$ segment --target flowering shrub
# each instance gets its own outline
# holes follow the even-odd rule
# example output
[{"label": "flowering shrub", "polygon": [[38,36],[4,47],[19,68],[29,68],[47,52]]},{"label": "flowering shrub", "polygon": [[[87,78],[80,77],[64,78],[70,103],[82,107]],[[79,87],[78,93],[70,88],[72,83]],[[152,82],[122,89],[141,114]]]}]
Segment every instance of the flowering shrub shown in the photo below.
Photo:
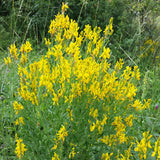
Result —
[{"label": "flowering shrub", "polygon": [[[159,158],[160,154],[159,149],[159,139],[155,144],[155,149],[153,153],[150,139],[153,136],[148,131],[143,133],[142,139],[135,132],[137,129],[137,115],[144,110],[149,109],[150,99],[142,101],[135,99],[137,89],[136,85],[140,78],[140,73],[137,65],[132,68],[128,66],[123,70],[123,61],[121,58],[115,65],[109,64],[110,54],[110,48],[106,47],[110,36],[113,32],[112,23],[114,18],[111,18],[109,24],[103,32],[98,26],[93,29],[88,24],[80,34],[78,25],[74,20],[70,20],[65,12],[68,7],[65,3],[62,8],[62,14],[58,13],[54,20],[52,20],[49,29],[50,39],[45,38],[45,42],[47,49],[46,55],[43,55],[40,60],[28,63],[27,54],[32,51],[31,45],[28,41],[20,47],[19,51],[14,44],[10,46],[10,52],[11,56],[17,64],[18,69],[19,83],[17,100],[13,104],[15,112],[15,125],[18,129],[15,137],[17,144],[15,151],[18,158],[31,159],[35,158],[42,159],[50,159],[54,160],[65,159],[124,159],[146,159],[151,156]],[[10,66],[10,61],[6,62]]]}]

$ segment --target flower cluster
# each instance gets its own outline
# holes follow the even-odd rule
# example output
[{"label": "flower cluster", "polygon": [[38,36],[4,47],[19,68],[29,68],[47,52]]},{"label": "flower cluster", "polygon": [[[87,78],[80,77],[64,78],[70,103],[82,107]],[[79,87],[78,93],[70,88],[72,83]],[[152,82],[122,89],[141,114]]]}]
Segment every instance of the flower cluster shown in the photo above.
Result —
[{"label": "flower cluster", "polygon": [[156,157],[154,156],[157,155],[157,159],[160,159],[160,136],[157,141],[155,143],[154,152],[152,153],[152,157]]},{"label": "flower cluster", "polygon": [[8,57],[6,58],[8,59],[4,58],[5,62],[5,65],[7,65],[11,64],[11,60],[10,57]]},{"label": "flower cluster", "polygon": [[[63,143],[65,139],[65,137],[69,136],[68,135],[68,131],[67,133],[65,126],[62,126],[56,135],[57,135],[57,140],[56,138],[53,140],[57,143],[52,147],[52,150],[56,150],[58,146],[61,142],[61,139]],[[57,160],[59,156],[58,156],[59,155],[54,152],[54,157],[52,157],[53,160],[55,156],[56,157],[57,157]]]},{"label": "flower cluster", "polygon": [[138,152],[139,152],[139,158],[142,159],[144,159],[142,158],[146,159],[147,148],[152,148],[150,143],[150,139],[152,136],[153,135],[149,135],[149,130],[148,132],[144,132],[143,134],[143,138],[139,143],[137,140],[137,146],[134,150]]},{"label": "flower cluster", "polygon": [[17,49],[15,45],[16,44],[12,44],[9,49],[9,52],[14,59],[14,60],[18,59],[19,54],[17,53]]},{"label": "flower cluster", "polygon": [[21,159],[24,154],[25,151],[27,151],[26,147],[25,149],[25,144],[24,144],[22,139],[18,138],[16,134],[15,138],[16,140],[16,147],[15,152],[18,158]]},{"label": "flower cluster", "polygon": [[10,48],[9,49],[10,56],[6,58],[4,58],[5,64],[7,65],[11,64],[11,60],[10,55],[14,60],[14,61],[19,59],[20,52],[21,54],[20,64],[23,65],[26,63],[27,63],[27,53],[28,53],[32,50],[31,45],[29,41],[25,41],[27,42],[24,44],[23,43],[18,53],[18,49],[17,49],[15,44],[11,44]]}]

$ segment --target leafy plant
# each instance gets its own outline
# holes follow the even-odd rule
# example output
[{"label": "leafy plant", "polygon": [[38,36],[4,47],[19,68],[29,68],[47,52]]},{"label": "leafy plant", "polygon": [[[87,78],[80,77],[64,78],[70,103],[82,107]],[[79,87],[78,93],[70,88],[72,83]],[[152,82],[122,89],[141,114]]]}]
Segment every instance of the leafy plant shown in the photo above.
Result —
[{"label": "leafy plant", "polygon": [[[146,128],[148,122],[151,126],[153,122],[148,116],[148,112],[151,101],[143,89],[142,100],[135,96],[139,88],[140,74],[138,66],[125,66],[123,59],[119,59],[116,63],[111,63],[113,62],[110,49],[108,43],[113,32],[113,18],[110,19],[109,23],[104,30],[96,26],[92,29],[90,25],[86,24],[84,28],[80,33],[78,24],[67,16],[65,12],[69,6],[66,4],[62,4],[61,14],[59,12],[51,22],[49,29],[50,38],[45,38],[45,54],[33,57],[34,53],[31,43],[27,41],[18,48],[13,43],[9,48],[9,56],[4,59],[8,70],[8,74],[10,85],[4,84],[1,91],[5,92],[5,88],[12,86],[12,90],[6,89],[9,93],[9,101],[3,100],[2,105],[7,107],[8,122],[3,108],[1,113],[4,120],[0,128],[3,133],[1,139],[2,156],[17,158],[22,159],[89,159],[123,159],[127,158],[134,159],[150,159],[159,157],[159,153],[156,148],[160,146],[160,139],[156,136],[154,128],[150,129],[150,127]],[[10,131],[3,128],[10,127]],[[150,72],[145,77],[150,77]],[[4,138],[6,133],[9,138]],[[148,92],[148,86],[145,86]]]}]

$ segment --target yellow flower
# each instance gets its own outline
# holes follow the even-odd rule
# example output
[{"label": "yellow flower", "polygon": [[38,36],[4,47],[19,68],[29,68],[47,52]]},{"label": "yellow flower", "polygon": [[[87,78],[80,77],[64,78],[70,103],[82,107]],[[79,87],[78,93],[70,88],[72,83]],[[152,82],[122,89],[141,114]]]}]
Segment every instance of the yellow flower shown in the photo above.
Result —
[{"label": "yellow flower", "polygon": [[54,106],[57,102],[57,105],[59,105],[58,101],[58,97],[56,93],[53,92],[53,96],[55,96],[51,99],[53,100],[53,104]]},{"label": "yellow flower", "polygon": [[109,141],[109,136],[103,136],[103,138],[99,140],[101,141],[107,145],[108,145]]},{"label": "yellow flower", "polygon": [[115,126],[115,130],[117,131],[116,135],[119,140],[119,142],[120,144],[127,141],[127,138],[125,136],[125,130],[126,126],[122,123],[122,118],[120,115],[119,117],[115,117],[114,123],[113,121],[112,124],[113,125]]},{"label": "yellow flower", "polygon": [[103,114],[103,118],[104,117],[101,123],[102,127],[103,126],[106,124],[107,116],[106,114]]},{"label": "yellow flower", "polygon": [[27,54],[24,54],[22,53],[20,61],[21,65],[24,65],[27,61]]},{"label": "yellow flower", "polygon": [[101,134],[103,131],[103,127],[101,126],[101,122],[98,120],[96,120],[96,126],[98,129],[99,134]]},{"label": "yellow flower", "polygon": [[16,100],[13,104],[14,109],[16,113],[14,114],[19,114],[17,113],[21,110],[23,110],[23,105],[22,104],[18,104],[18,102]]},{"label": "yellow flower", "polygon": [[115,70],[117,70],[118,71],[122,69],[123,65],[124,64],[123,59],[119,59],[119,61],[117,61],[115,67],[114,66]]},{"label": "yellow flower", "polygon": [[160,156],[160,136],[157,141],[155,143],[154,152],[152,153],[152,157],[155,157],[156,153],[158,153],[157,159],[158,158],[159,160]]},{"label": "yellow flower", "polygon": [[26,152],[27,150],[25,147],[25,143],[24,145],[23,140],[18,138],[16,134],[15,139],[16,137],[16,143],[17,141],[15,152],[18,158],[21,159],[24,154],[25,150]]},{"label": "yellow flower", "polygon": [[100,55],[100,59],[102,57],[104,59],[108,58],[109,59],[110,58],[110,54],[108,53],[110,53],[110,49],[108,47],[107,50],[104,46],[102,54]]},{"label": "yellow flower", "polygon": [[24,126],[24,118],[22,117],[19,117],[17,120],[16,118],[15,125],[23,124]]},{"label": "yellow flower", "polygon": [[102,156],[102,160],[110,160],[110,159],[113,154],[113,153],[108,154],[110,153],[103,153]]},{"label": "yellow flower", "polygon": [[63,15],[68,8],[69,8],[67,3],[64,4],[62,1],[62,6],[61,11],[62,9],[62,13]]},{"label": "yellow flower", "polygon": [[151,102],[151,99],[148,99],[147,101],[144,99],[145,104],[144,104],[142,108],[144,109],[148,109]]},{"label": "yellow flower", "polygon": [[96,124],[94,123],[91,125],[90,123],[90,131],[93,132],[96,126]]},{"label": "yellow flower", "polygon": [[128,149],[128,150],[123,151],[125,152],[125,156],[121,154],[121,158],[122,156],[121,160],[129,160],[131,155],[132,157],[133,155],[131,153],[131,148],[133,144],[131,141],[131,145]]},{"label": "yellow flower", "polygon": [[57,149],[57,144],[56,144],[52,147],[52,151],[53,150]]},{"label": "yellow flower", "polygon": [[56,150],[58,146],[58,140],[57,142],[56,138],[54,138],[55,143],[57,143],[50,149],[52,150]]},{"label": "yellow flower", "polygon": [[9,58],[8,56],[6,60],[6,58],[4,58],[5,64],[6,65],[10,64],[11,62],[10,56]]},{"label": "yellow flower", "polygon": [[143,109],[142,106],[142,102],[141,104],[140,100],[136,100],[133,102],[135,103],[131,105],[136,109],[134,110],[142,110]]},{"label": "yellow flower", "polygon": [[9,51],[12,57],[16,60],[17,59],[18,60],[19,53],[18,55],[17,50],[17,49],[15,45],[16,44],[11,44],[10,49],[9,47]]},{"label": "yellow flower", "polygon": [[92,117],[96,119],[98,116],[98,110],[96,108],[95,111],[93,107],[92,109],[91,107],[89,115],[94,116]]},{"label": "yellow flower", "polygon": [[68,117],[72,118],[71,119],[72,122],[73,120],[73,115],[72,114],[73,110],[69,109],[66,109],[66,110],[68,113]]},{"label": "yellow flower", "polygon": [[107,35],[112,35],[113,33],[113,17],[111,17],[109,23],[110,24],[106,26],[104,33],[105,33],[105,37],[109,36]]},{"label": "yellow flower", "polygon": [[66,136],[68,136],[68,132],[66,130],[64,124],[60,129],[57,134],[59,142],[61,140],[63,140],[64,141]]},{"label": "yellow flower", "polygon": [[51,43],[49,39],[48,40],[45,38],[44,37],[45,41],[45,46],[46,44],[49,48],[49,46]]},{"label": "yellow flower", "polygon": [[52,157],[52,160],[60,160],[59,155],[54,152],[54,157]]},{"label": "yellow flower", "polygon": [[29,41],[25,41],[27,42],[24,44],[23,43],[20,49],[20,52],[24,54],[25,53],[27,53],[31,51],[32,50],[31,45]]},{"label": "yellow flower", "polygon": [[92,34],[92,30],[90,25],[88,23],[86,26],[85,24],[84,32],[84,36],[90,40],[92,40],[92,36],[93,38]]},{"label": "yellow flower", "polygon": [[139,80],[140,80],[140,74],[138,66],[134,66],[134,70],[136,79]]},{"label": "yellow flower", "polygon": [[149,130],[148,132],[144,132],[143,134],[143,138],[139,143],[137,140],[137,146],[134,150],[140,153],[138,154],[141,160],[142,159],[144,158],[145,160],[147,157],[146,153],[147,155],[147,150],[148,146],[150,148],[152,148],[150,144],[150,139],[152,136],[151,134],[149,137]]},{"label": "yellow flower", "polygon": [[131,115],[128,116],[130,117],[126,117],[125,120],[126,123],[130,128],[133,124],[132,120],[134,119],[133,114],[132,113]]},{"label": "yellow flower", "polygon": [[75,147],[73,147],[71,152],[69,154],[69,159],[74,158],[74,157],[76,153],[75,152]]},{"label": "yellow flower", "polygon": [[18,119],[16,119],[15,124],[15,125],[19,125],[19,123]]}]

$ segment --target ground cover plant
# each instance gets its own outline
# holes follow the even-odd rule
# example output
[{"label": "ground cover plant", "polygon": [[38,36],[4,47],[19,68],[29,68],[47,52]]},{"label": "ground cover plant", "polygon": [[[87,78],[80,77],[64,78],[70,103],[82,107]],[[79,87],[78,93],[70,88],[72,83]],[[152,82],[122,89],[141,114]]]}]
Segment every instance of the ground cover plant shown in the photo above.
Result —
[{"label": "ground cover plant", "polygon": [[[36,54],[30,42],[27,41],[19,47],[13,44],[9,47],[9,56],[4,58],[6,67],[5,76],[9,78],[7,83],[2,80],[1,91],[10,90],[8,102],[1,96],[1,100],[2,107],[7,106],[7,108],[2,108],[1,117],[2,115],[1,130],[2,134],[0,138],[1,155],[1,159],[62,159],[139,159],[160,159],[160,146],[159,129],[156,133],[154,128],[150,129],[145,123],[150,123],[149,113],[151,100],[146,98],[147,90],[146,82],[151,73],[146,74],[144,80],[144,85],[141,89],[137,87],[140,82],[140,72],[138,66],[125,66],[125,62],[120,58],[115,64],[111,59],[112,52],[108,46],[109,39],[113,32],[113,17],[103,32],[99,26],[92,29],[91,25],[86,25],[83,31],[79,33],[79,27],[77,23],[66,15],[65,12],[68,7],[67,4],[63,4],[61,10],[50,23],[49,30],[50,38],[45,38],[45,42],[46,48],[43,50],[44,54],[37,55],[36,59],[32,58],[32,54]],[[159,102],[158,100],[155,110],[158,114],[158,108]],[[137,94],[142,90],[143,92],[142,96],[137,96]],[[152,127],[157,125],[151,123]]]}]

